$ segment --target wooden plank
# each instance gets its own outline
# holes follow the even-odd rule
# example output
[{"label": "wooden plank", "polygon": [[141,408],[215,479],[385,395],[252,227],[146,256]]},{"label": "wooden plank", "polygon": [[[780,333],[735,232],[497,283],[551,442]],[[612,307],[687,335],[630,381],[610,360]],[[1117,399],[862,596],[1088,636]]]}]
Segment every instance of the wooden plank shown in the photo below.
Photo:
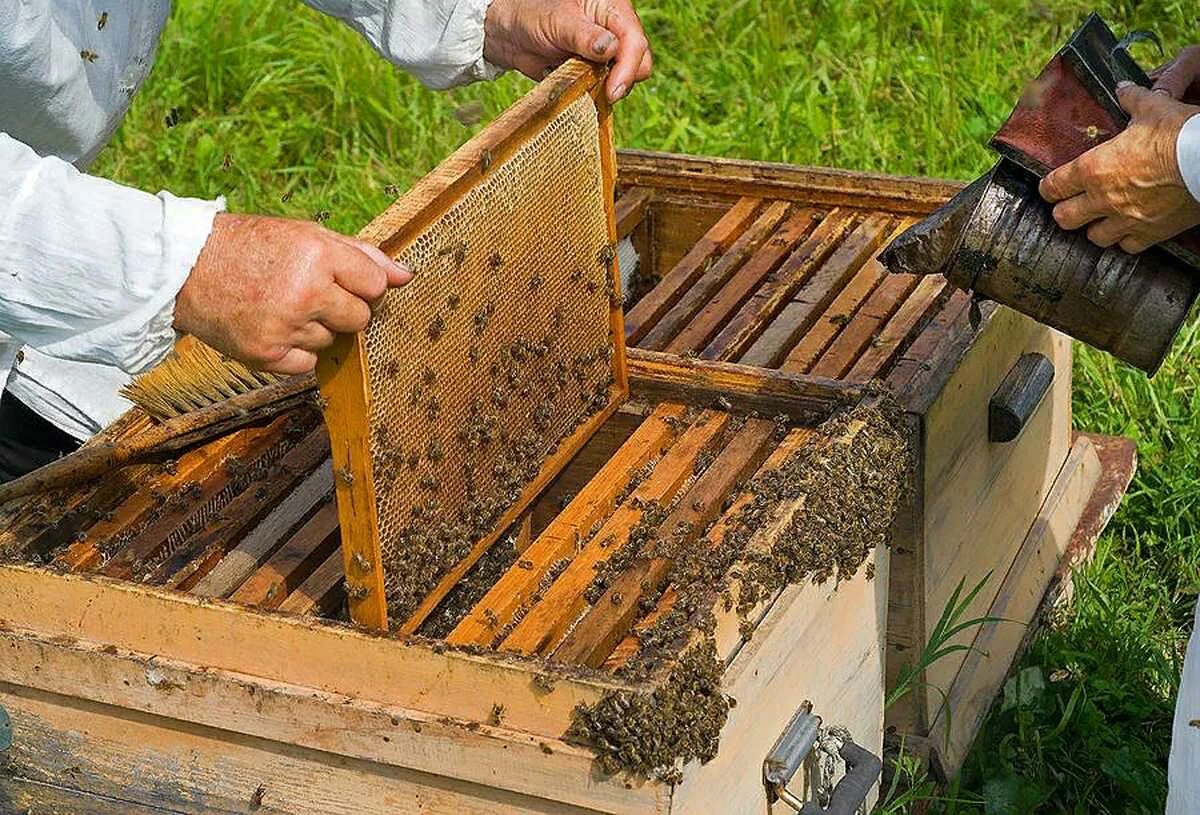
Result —
[{"label": "wooden plank", "polygon": [[630,534],[643,515],[643,509],[648,502],[668,503],[692,476],[696,460],[701,454],[719,443],[730,415],[719,411],[705,411],[679,438],[657,463],[652,473],[576,553],[567,567],[502,642],[500,648],[509,652],[548,654],[556,647],[585,605],[584,591],[593,581],[597,566],[621,550],[628,542]]},{"label": "wooden plank", "polygon": [[[1022,542],[988,609],[988,614],[1001,621],[981,626],[949,689],[945,704],[936,712],[931,735],[947,771],[952,776],[957,773],[987,713],[1005,681],[1028,625],[1034,620],[1042,598],[1055,573],[1092,493],[1102,474],[1102,468],[1092,443],[1084,436],[1078,436],[1035,521]],[[952,719],[945,714],[947,707],[953,714]]]},{"label": "wooden plank", "polygon": [[774,322],[796,291],[835,250],[845,235],[857,223],[857,214],[836,209],[829,212],[813,232],[741,307],[699,356],[707,360],[739,360],[744,354]]},{"label": "wooden plank", "polygon": [[557,738],[569,725],[573,708],[580,703],[594,704],[605,693],[630,684],[583,676],[548,665],[538,669],[552,677],[553,688],[532,688],[530,664],[512,656],[468,654],[450,650],[439,653],[418,641],[402,640],[310,618],[258,611],[238,604],[93,576],[59,574],[25,566],[0,565],[0,622],[51,637],[75,638],[148,654],[167,654],[183,662],[285,682],[358,699],[420,710],[435,715],[480,722],[488,721],[494,700],[505,700],[507,727]]},{"label": "wooden plank", "polygon": [[493,586],[445,639],[452,644],[490,645],[498,631],[511,623],[518,610],[528,603],[553,565],[572,553],[580,541],[596,525],[612,514],[618,497],[627,490],[637,472],[674,440],[685,410],[684,405],[664,403],[653,412],[525,551],[520,559]]},{"label": "wooden plank", "polygon": [[628,346],[636,345],[703,273],[705,268],[715,257],[729,248],[754,219],[763,204],[761,200],[754,198],[738,200],[717,222],[673,267],[650,293],[645,295],[625,316],[625,339]]},{"label": "wooden plank", "polygon": [[843,329],[858,309],[877,287],[888,273],[874,258],[858,270],[808,332],[802,335],[780,366],[781,370],[798,373],[807,373]]},{"label": "wooden plank", "polygon": [[[160,815],[185,812],[179,809],[165,809],[158,806],[146,806],[126,799],[84,792],[48,782],[35,782],[0,772],[0,806],[6,812],[33,815],[37,813],[85,813],[89,815]],[[194,813],[199,811],[189,807],[188,811]]]},{"label": "wooden plank", "polygon": [[971,299],[969,295],[961,290],[952,289],[945,304],[936,310],[932,319],[919,332],[908,347],[894,363],[884,378],[887,388],[911,412],[923,414],[928,408],[928,402],[925,398],[925,389],[916,384],[922,374],[927,375],[939,348],[956,343],[956,336],[963,342],[969,342],[966,333],[970,327],[968,321],[968,309]]},{"label": "wooden plank", "polygon": [[831,345],[809,371],[814,375],[841,379],[869,346],[871,341],[914,289],[919,281],[915,276],[893,274],[887,276],[850,320]]},{"label": "wooden plank", "polygon": [[294,492],[285,498],[201,579],[190,590],[194,595],[205,597],[225,597],[245,581],[310,513],[323,502],[332,499],[333,481],[331,460],[327,459],[313,470]]},{"label": "wooden plank", "polygon": [[100,564],[103,554],[99,545],[107,542],[124,532],[133,530],[145,521],[162,500],[215,465],[246,431],[242,430],[228,435],[188,452],[179,458],[173,468],[159,473],[125,499],[112,513],[111,517],[103,517],[90,527],[83,538],[74,542],[55,557],[55,565],[75,571],[90,571]]},{"label": "wooden plank", "polygon": [[[659,527],[655,537],[660,540],[672,539],[672,546],[686,547],[691,545],[720,512],[727,496],[762,463],[770,451],[768,445],[774,440],[775,426],[772,421],[751,419],[738,432],[686,492],[676,507]],[[664,556],[637,561],[619,576],[572,630],[553,654],[553,659],[565,663],[600,667],[633,625],[640,612],[643,598],[656,595],[669,574],[674,561]],[[682,526],[689,531],[684,535],[676,533]]]},{"label": "wooden plank", "polygon": [[624,184],[698,193],[707,196],[750,196],[802,201],[807,204],[856,207],[922,216],[930,213],[962,189],[963,182],[946,181],[742,160],[628,150],[619,152],[620,178]]},{"label": "wooden plank", "polygon": [[315,468],[328,460],[329,452],[328,437],[324,427],[319,426],[283,456],[265,477],[246,489],[222,509],[215,519],[184,542],[152,572],[147,581],[180,590],[188,590],[207,574],[257,522],[267,516],[278,502],[300,485]]},{"label": "wooden plank", "polygon": [[[969,589],[991,574],[988,587],[965,612],[969,618],[985,613],[989,601],[1033,522],[1069,451],[1071,416],[1070,394],[1071,340],[1008,309],[998,310],[980,334],[926,417],[925,517],[924,590],[927,630],[913,635],[924,641],[960,580]],[[1055,364],[1055,382],[1017,440],[1002,445],[988,441],[988,400],[1020,356],[1030,352],[1041,353]],[[932,664],[926,672],[928,710],[936,710],[942,701],[939,689],[947,690],[965,654],[956,652]],[[966,632],[954,642],[971,643]]]},{"label": "wooden plank", "polygon": [[710,296],[707,303],[667,346],[666,350],[671,353],[702,352],[724,324],[749,298],[756,290],[809,233],[820,217],[817,211],[805,208],[795,213],[782,226],[735,274]]},{"label": "wooden plank", "polygon": [[541,492],[565,466],[591,436],[617,411],[625,395],[614,386],[608,407],[592,415],[561,443],[558,450],[544,462],[538,476],[526,486],[517,502],[502,515],[495,532],[481,539],[463,559],[446,573],[436,587],[428,593],[420,605],[398,629],[401,634],[413,634],[469,570],[511,524],[537,494]]},{"label": "wooden plank", "polygon": [[336,506],[326,505],[320,509],[258,570],[229,597],[231,601],[267,609],[275,608],[318,566],[338,548],[338,523]]},{"label": "wooden plank", "polygon": [[741,363],[772,368],[777,366],[800,338],[826,309],[854,274],[874,253],[890,229],[891,219],[887,216],[869,215],[846,238],[833,254],[797,287],[791,301],[768,328],[741,357]]},{"label": "wooden plank", "polygon": [[625,191],[617,198],[615,206],[616,230],[619,240],[629,236],[645,218],[653,198],[654,192],[647,188],[634,187]]},{"label": "wooden plank", "polygon": [[[612,343],[613,409],[607,412],[606,419],[629,394],[629,382],[625,343],[619,339],[625,336],[622,284],[622,277],[615,248],[620,240],[614,205],[617,171],[612,108],[600,79],[606,72],[593,70],[593,80],[589,90],[596,109],[599,125],[599,149],[602,181],[602,190],[609,246],[614,250],[609,276],[612,290],[609,313],[612,335],[617,340]],[[553,473],[560,471],[586,441],[585,437],[581,439],[572,438],[570,446],[550,458],[544,467],[553,467]],[[521,505],[526,506],[540,490],[526,494]],[[591,424],[592,432],[604,423]],[[542,488],[549,482],[549,477],[542,481]]]},{"label": "wooden plank", "polygon": [[343,562],[339,546],[338,551],[334,552],[305,579],[278,607],[280,612],[302,615],[332,612],[335,606],[344,600],[344,575]]},{"label": "wooden plank", "polygon": [[941,276],[929,276],[922,279],[897,311],[887,322],[879,334],[857,360],[843,378],[853,382],[866,382],[879,376],[886,371],[910,337],[914,335],[949,295],[952,289]]},{"label": "wooden plank", "polygon": [[791,210],[791,204],[783,202],[770,202],[754,221],[720,257],[703,269],[686,291],[681,292],[675,303],[636,343],[639,347],[651,350],[666,350],[678,333],[685,328],[738,269],[769,240]]},{"label": "wooden plank", "polygon": [[532,523],[531,531],[534,539],[560,514],[565,507],[591,480],[629,438],[646,417],[627,402],[586,443],[567,466],[538,497],[531,507]]},{"label": "wooden plank", "polygon": [[[266,426],[240,434],[230,446],[223,448],[224,456],[209,462],[212,468],[197,472],[198,479],[182,487],[167,504],[164,512],[130,541],[119,549],[100,571],[107,576],[126,579],[132,578],[139,569],[144,569],[167,549],[172,541],[181,538],[186,530],[203,524],[213,513],[213,504],[219,502],[224,491],[237,481],[232,470],[239,470],[245,466],[254,467],[256,462],[272,455],[272,449],[284,440],[286,430],[294,420],[283,414]],[[229,465],[233,461],[239,462],[236,468]]]},{"label": "wooden plank", "polygon": [[214,728],[180,725],[168,719],[100,705],[81,703],[63,695],[25,692],[0,684],[0,703],[13,712],[21,739],[8,758],[20,776],[69,783],[82,791],[178,812],[232,815],[236,813],[328,815],[393,815],[397,812],[419,812],[445,815],[521,815],[527,813],[585,815],[596,811],[436,775],[345,758],[317,749],[296,747],[271,740],[229,734]]},{"label": "wooden plank", "polygon": [[[287,683],[264,680],[243,674],[206,669],[165,658],[84,642],[63,643],[22,632],[0,632],[0,647],[13,658],[0,668],[0,684],[17,678],[15,694],[58,702],[69,707],[98,711],[116,721],[153,722],[153,742],[170,739],[167,731],[206,731],[234,748],[239,744],[258,743],[269,751],[300,748],[319,764],[340,765],[359,763],[384,778],[397,769],[431,774],[427,781],[431,791],[449,779],[606,812],[639,812],[669,795],[669,786],[650,783],[627,784],[591,773],[592,752],[561,740],[517,731],[498,725],[447,719],[390,704],[376,704]],[[23,752],[16,761],[40,777],[55,768],[51,761],[31,761],[31,752]],[[282,806],[282,792],[268,788],[263,806]],[[184,768],[164,793],[184,786],[189,771]],[[31,733],[18,714],[18,734],[27,739]],[[54,781],[68,783],[85,773],[67,773]],[[63,764],[71,763],[72,753],[59,756]],[[133,752],[146,744],[133,742]]]},{"label": "wooden plank", "polygon": [[699,406],[728,403],[735,410],[744,412],[755,411],[762,415],[786,415],[798,422],[807,424],[823,422],[838,407],[854,404],[864,395],[861,387],[823,378],[797,375],[735,363],[682,359],[674,355],[631,348],[629,353],[631,378],[635,392],[643,399],[683,400]]}]

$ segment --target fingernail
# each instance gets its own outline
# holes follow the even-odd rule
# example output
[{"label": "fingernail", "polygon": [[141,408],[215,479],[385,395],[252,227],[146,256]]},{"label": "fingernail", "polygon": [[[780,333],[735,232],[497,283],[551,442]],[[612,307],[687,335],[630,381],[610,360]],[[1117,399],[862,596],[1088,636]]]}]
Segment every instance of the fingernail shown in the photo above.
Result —
[{"label": "fingernail", "polygon": [[1123,80],[1118,82],[1116,86],[1117,90],[1122,90],[1136,85],[1133,81]]},{"label": "fingernail", "polygon": [[598,55],[604,55],[615,41],[614,35],[610,32],[605,32],[594,41],[592,47],[594,52]]},{"label": "fingernail", "polygon": [[612,101],[616,101],[619,100],[625,96],[627,88],[626,84],[622,83],[612,90]]}]

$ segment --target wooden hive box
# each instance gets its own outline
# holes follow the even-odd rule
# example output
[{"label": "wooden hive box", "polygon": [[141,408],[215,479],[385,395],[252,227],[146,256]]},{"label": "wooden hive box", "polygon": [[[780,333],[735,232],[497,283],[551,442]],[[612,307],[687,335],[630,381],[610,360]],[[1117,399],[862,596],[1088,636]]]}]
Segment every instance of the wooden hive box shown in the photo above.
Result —
[{"label": "wooden hive box", "polygon": [[[0,811],[49,806],[97,812],[746,812],[768,807],[763,761],[797,714],[811,711],[877,755],[883,746],[885,686],[912,655],[958,577],[996,573],[979,606],[1028,621],[1071,533],[1093,538],[1126,482],[1095,453],[1121,449],[1106,440],[1069,436],[1069,345],[1007,312],[984,310],[981,328],[970,331],[965,300],[932,282],[885,279],[869,260],[890,232],[941,202],[954,188],[940,183],[768,165],[631,153],[619,157],[616,234],[636,250],[635,298],[628,317],[630,401],[610,416],[489,552],[417,620],[391,621],[415,634],[373,632],[349,624],[329,443],[314,410],[305,408],[210,443],[166,465],[130,468],[95,486],[2,507],[0,590]],[[788,541],[822,541],[821,519],[859,514],[852,497],[817,505],[789,493],[743,542],[750,553],[708,586],[695,579],[729,564],[693,555],[720,551],[728,530],[745,528],[744,504],[800,449],[803,473],[828,460],[847,479],[863,475],[853,456],[872,449],[860,411],[878,400],[872,379],[900,398],[917,465],[893,544],[850,556],[835,577],[816,583],[810,569],[755,595],[744,563],[772,563]],[[1055,382],[1013,443],[987,442],[988,401],[1019,356],[1033,350],[1054,361]],[[976,633],[989,651],[940,666],[946,686],[982,711],[1015,654],[1022,629],[991,626]],[[715,758],[674,762],[656,778],[604,771],[653,749],[657,733]],[[887,713],[905,733],[941,738],[939,709],[922,693]],[[634,740],[583,738],[575,726],[624,709],[636,710]],[[676,712],[679,697],[688,711],[716,711],[719,730],[647,726],[644,711]],[[790,788],[801,797],[834,780],[811,760]],[[976,727],[955,709],[952,745],[966,743]],[[1000,502],[1004,524],[970,527]],[[109,432],[136,433],[144,419],[132,414]],[[621,557],[664,538],[677,545]]]},{"label": "wooden hive box", "polygon": [[[882,545],[828,570],[839,579],[763,585],[745,568],[723,583],[737,539],[750,551],[770,551],[816,502],[813,494],[785,495],[749,522],[739,520],[767,475],[849,455],[871,443],[855,391],[716,366],[639,370],[632,375],[634,400],[615,412],[509,533],[410,635],[384,635],[348,625],[328,442],[315,410],[308,406],[198,448],[174,462],[126,471],[104,484],[7,508],[3,546],[22,563],[0,566],[0,708],[12,728],[0,754],[0,810],[55,803],[102,812],[684,812],[739,811],[765,803],[761,762],[796,712],[811,710],[876,754],[882,745],[883,633],[888,557]],[[713,760],[673,760],[658,780],[622,771],[664,735]],[[608,733],[613,721],[637,723],[632,743],[608,734],[621,755],[572,737],[581,706],[592,711],[588,733]],[[620,557],[669,538],[675,547],[641,559]],[[893,431],[893,463],[903,459],[903,435]],[[693,611],[712,618],[707,635],[695,628]],[[136,432],[139,419],[131,415],[111,432]],[[839,410],[841,418],[815,429],[813,423]],[[698,571],[671,572],[672,557]]]},{"label": "wooden hive box", "polygon": [[[915,477],[893,538],[887,633],[887,682],[890,690],[906,675],[915,688],[888,709],[888,730],[935,754],[944,772],[955,773],[1042,605],[1046,592],[1069,577],[1069,566],[1087,555],[1133,475],[1134,451],[1128,440],[1075,434],[1071,422],[1071,346],[1069,338],[1010,310],[985,303],[972,321],[969,297],[938,276],[889,275],[875,258],[891,238],[948,199],[960,186],[951,183],[716,159],[630,153],[623,155],[618,220],[639,260],[625,323],[631,358],[646,362],[680,358],[729,362],[831,383],[870,385],[894,396],[906,411],[914,445]],[[982,583],[981,591],[960,610],[960,621],[987,615],[1011,621],[970,627],[944,644],[970,645],[911,675],[949,602]]]}]

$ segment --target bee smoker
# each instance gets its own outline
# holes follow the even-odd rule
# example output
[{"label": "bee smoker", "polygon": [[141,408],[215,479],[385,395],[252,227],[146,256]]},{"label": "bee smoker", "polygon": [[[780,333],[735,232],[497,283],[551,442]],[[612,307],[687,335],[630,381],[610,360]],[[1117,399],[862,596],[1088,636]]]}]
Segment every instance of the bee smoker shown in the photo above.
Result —
[{"label": "bee smoker", "polygon": [[1116,99],[1116,83],[1124,79],[1148,85],[1149,79],[1124,51],[1129,42],[1149,36],[1139,33],[1119,42],[1098,16],[1092,14],[1033,84],[991,143],[1002,157],[998,164],[931,216],[902,234],[879,257],[891,271],[920,274],[943,273],[953,285],[1010,307],[1153,374],[1161,364],[1200,290],[1198,239],[1193,232],[1137,255],[1093,245],[1082,230],[1068,232],[1059,228],[1037,188],[1039,178],[1120,131],[1129,122]]},{"label": "bee smoker", "polygon": [[899,237],[880,257],[892,272],[943,273],[953,285],[1010,307],[1153,374],[1161,364],[1200,290],[1200,274],[1163,248],[1153,248],[1137,256],[1116,249],[1102,249],[1088,241],[1083,231],[1065,232],[1053,220],[1052,208],[1038,196],[1036,178],[1007,161],[1003,161],[929,218]]}]

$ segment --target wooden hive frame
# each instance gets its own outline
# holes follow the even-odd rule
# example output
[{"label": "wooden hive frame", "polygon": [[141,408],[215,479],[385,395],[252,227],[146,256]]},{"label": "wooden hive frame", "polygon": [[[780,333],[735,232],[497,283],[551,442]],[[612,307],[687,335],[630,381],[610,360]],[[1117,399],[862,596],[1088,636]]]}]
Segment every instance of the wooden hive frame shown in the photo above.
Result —
[{"label": "wooden hive frame", "polygon": [[[610,107],[603,91],[604,68],[570,60],[481,132],[358,234],[393,257],[405,251],[425,230],[581,96],[588,95],[593,99],[599,120],[601,178],[610,246],[615,245],[616,226],[613,208],[616,168]],[[371,459],[370,392],[365,333],[338,336],[333,346],[319,356],[317,369],[326,421],[334,437],[332,450],[343,557],[351,615],[355,622],[381,629],[388,627],[375,467]],[[559,444],[488,534],[483,535],[445,575],[420,607],[399,621],[402,633],[413,632],[441,599],[616,408],[628,393],[619,292],[619,271],[613,258],[609,270],[612,291],[610,315],[614,354],[611,363],[613,378],[606,405],[585,420]]]}]

